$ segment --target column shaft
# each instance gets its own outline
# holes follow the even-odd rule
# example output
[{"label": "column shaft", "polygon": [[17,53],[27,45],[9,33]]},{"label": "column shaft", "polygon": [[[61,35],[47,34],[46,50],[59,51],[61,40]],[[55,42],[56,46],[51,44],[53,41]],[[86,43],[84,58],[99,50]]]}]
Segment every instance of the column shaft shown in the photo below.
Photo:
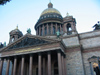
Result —
[{"label": "column shaft", "polygon": [[16,75],[16,70],[17,62],[17,58],[15,56],[14,60],[14,64],[13,75]]},{"label": "column shaft", "polygon": [[66,57],[64,57],[64,67],[65,75],[67,75],[66,68]]},{"label": "column shaft", "polygon": [[92,63],[90,61],[89,65],[90,64],[91,75],[95,75],[94,74],[93,72],[94,72],[93,69]]},{"label": "column shaft", "polygon": [[9,72],[10,60],[8,59],[6,71],[6,75],[9,75]]},{"label": "column shaft", "polygon": [[53,34],[53,23],[51,23],[51,34]]},{"label": "column shaft", "polygon": [[62,62],[61,58],[61,54],[62,53],[58,52],[58,71],[59,75],[62,75],[62,66],[61,63],[62,65],[61,61]]},{"label": "column shaft", "polygon": [[33,61],[33,57],[34,56],[30,55],[30,60],[29,64],[30,62],[29,67],[29,75],[32,75],[32,71]]},{"label": "column shaft", "polygon": [[3,64],[3,60],[1,60],[0,69],[0,75],[2,75]]},{"label": "column shaft", "polygon": [[51,53],[49,51],[48,56],[48,75],[51,75]]},{"label": "column shaft", "polygon": [[41,75],[41,54],[39,54],[38,57],[38,75]]},{"label": "column shaft", "polygon": [[13,75],[13,71],[14,63],[12,61],[12,66],[11,75]]},{"label": "column shaft", "polygon": [[62,75],[66,74],[65,73],[65,72],[64,65],[65,67],[64,62],[64,58],[62,54]]},{"label": "column shaft", "polygon": [[24,56],[22,56],[21,68],[21,75],[24,75]]},{"label": "column shaft", "polygon": [[45,58],[43,58],[43,75],[46,75],[46,72],[45,69],[46,71],[45,66],[46,62],[45,64]]}]

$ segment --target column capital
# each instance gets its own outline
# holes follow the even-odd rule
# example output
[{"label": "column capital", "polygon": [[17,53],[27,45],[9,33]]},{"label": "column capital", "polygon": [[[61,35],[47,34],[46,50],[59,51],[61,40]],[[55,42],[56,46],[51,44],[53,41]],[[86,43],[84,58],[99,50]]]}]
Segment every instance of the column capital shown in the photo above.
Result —
[{"label": "column capital", "polygon": [[38,55],[41,55],[41,53],[38,53]]},{"label": "column capital", "polygon": [[51,54],[51,51],[48,51],[48,54]]},{"label": "column capital", "polygon": [[62,54],[60,50],[57,51],[57,52]]},{"label": "column capital", "polygon": [[25,58],[25,55],[22,55],[23,58]]},{"label": "column capital", "polygon": [[33,56],[33,54],[28,54],[31,56]]},{"label": "column capital", "polygon": [[10,59],[10,57],[7,57],[6,60]]},{"label": "column capital", "polygon": [[4,58],[1,58],[1,60],[4,60]]}]

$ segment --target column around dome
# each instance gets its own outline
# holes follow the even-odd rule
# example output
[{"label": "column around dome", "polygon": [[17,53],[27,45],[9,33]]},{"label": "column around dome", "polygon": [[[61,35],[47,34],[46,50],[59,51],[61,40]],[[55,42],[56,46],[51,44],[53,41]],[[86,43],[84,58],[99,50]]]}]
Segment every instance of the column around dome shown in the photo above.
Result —
[{"label": "column around dome", "polygon": [[51,23],[51,35],[53,32],[52,33],[53,30],[53,23]]},{"label": "column around dome", "polygon": [[56,33],[58,31],[58,27],[56,22]]}]

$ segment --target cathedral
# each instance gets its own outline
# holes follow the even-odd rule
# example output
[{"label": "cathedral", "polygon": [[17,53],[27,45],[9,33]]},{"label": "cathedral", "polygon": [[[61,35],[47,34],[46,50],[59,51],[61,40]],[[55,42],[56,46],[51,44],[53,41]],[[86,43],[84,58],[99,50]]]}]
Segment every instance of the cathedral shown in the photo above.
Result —
[{"label": "cathedral", "polygon": [[34,28],[36,32],[36,35],[32,35],[30,29],[28,29],[26,34],[24,36],[23,34],[18,28],[18,27],[10,32],[9,34],[10,36],[9,43],[7,46],[3,47],[3,44],[0,48],[0,75],[100,75],[100,30],[98,29],[93,30],[93,31],[82,33],[78,33],[76,27],[76,21],[74,17],[69,15],[62,17],[61,13],[57,10],[58,9],[53,8],[53,4],[51,2],[48,4],[48,8],[43,11],[40,16]]}]

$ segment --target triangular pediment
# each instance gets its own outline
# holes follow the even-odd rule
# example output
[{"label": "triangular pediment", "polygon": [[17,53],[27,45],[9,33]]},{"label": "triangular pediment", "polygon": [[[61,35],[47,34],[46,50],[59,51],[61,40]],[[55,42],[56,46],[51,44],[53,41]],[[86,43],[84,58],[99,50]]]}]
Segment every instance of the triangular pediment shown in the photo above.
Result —
[{"label": "triangular pediment", "polygon": [[46,44],[50,44],[50,43],[59,41],[60,40],[56,40],[44,37],[31,35],[32,34],[27,34],[25,35],[17,40],[17,41],[14,42],[1,50],[2,51],[7,51],[15,49],[28,47],[35,46],[43,45]]},{"label": "triangular pediment", "polygon": [[50,43],[50,41],[42,40],[44,39],[32,38],[26,37],[26,38],[17,43],[8,49],[22,48],[23,47],[33,46],[40,45],[48,43]]}]

